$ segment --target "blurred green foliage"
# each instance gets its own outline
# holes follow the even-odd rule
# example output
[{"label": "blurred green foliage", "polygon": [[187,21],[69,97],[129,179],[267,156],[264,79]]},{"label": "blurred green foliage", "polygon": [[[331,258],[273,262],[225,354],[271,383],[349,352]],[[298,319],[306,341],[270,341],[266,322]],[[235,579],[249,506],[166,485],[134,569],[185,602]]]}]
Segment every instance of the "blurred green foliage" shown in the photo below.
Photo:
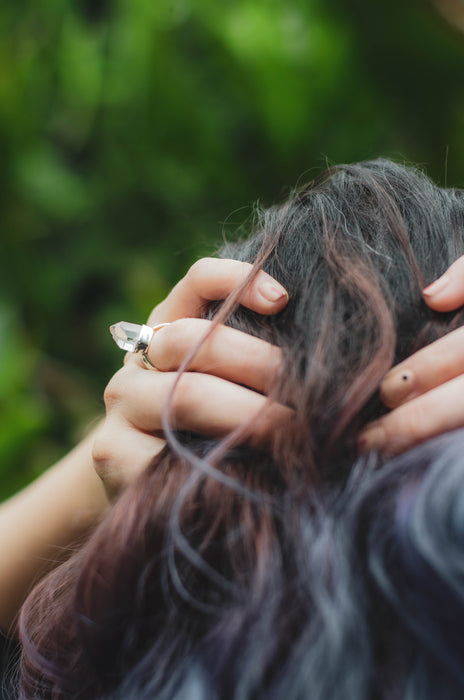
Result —
[{"label": "blurred green foliage", "polygon": [[[0,491],[4,496],[47,466],[75,441],[91,419],[102,412],[102,388],[123,359],[106,330],[110,323],[121,319],[141,321],[197,257],[212,252],[218,241],[248,216],[253,200],[269,203],[284,196],[295,183],[311,178],[325,163],[357,160],[383,155],[420,162],[441,184],[464,184],[464,35],[440,14],[441,0],[378,0],[120,0],[25,0],[0,4],[0,238]],[[462,0],[455,0],[455,19],[464,15]]]}]

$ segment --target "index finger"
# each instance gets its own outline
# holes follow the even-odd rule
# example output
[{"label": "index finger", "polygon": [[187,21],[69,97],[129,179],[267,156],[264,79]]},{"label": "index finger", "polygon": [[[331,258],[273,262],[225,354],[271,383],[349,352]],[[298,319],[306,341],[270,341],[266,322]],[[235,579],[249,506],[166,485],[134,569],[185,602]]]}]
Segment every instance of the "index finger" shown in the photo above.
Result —
[{"label": "index finger", "polygon": [[[148,320],[148,325],[155,325],[164,322],[171,322],[179,318],[188,317],[200,317],[204,306],[209,302],[224,299],[247,279],[253,267],[250,263],[227,259],[203,258],[195,263],[173,289],[165,300],[155,307]],[[268,274],[260,270],[250,285],[239,298],[240,303],[250,309],[262,314],[274,314],[281,310],[286,304],[288,300],[288,295],[285,289]]]},{"label": "index finger", "polygon": [[423,290],[424,299],[428,306],[438,311],[446,312],[456,309],[464,304],[464,256],[460,256],[448,269],[444,274]]}]

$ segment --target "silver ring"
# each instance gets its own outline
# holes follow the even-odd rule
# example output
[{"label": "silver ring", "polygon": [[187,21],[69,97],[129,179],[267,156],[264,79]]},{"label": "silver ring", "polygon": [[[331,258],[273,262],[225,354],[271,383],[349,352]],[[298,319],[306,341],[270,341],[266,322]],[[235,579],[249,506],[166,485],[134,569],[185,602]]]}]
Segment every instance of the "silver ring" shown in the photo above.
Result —
[{"label": "silver ring", "polygon": [[141,354],[141,358],[145,365],[148,369],[152,369],[156,370],[157,369],[151,362],[146,351],[143,351]]},{"label": "silver ring", "polygon": [[122,321],[110,326],[110,332],[116,344],[123,350],[137,354],[141,354],[142,360],[147,367],[151,369],[156,369],[149,359],[148,354],[148,348],[155,332],[165,326],[170,325],[169,323],[161,323],[152,327],[144,324],[142,325]]}]

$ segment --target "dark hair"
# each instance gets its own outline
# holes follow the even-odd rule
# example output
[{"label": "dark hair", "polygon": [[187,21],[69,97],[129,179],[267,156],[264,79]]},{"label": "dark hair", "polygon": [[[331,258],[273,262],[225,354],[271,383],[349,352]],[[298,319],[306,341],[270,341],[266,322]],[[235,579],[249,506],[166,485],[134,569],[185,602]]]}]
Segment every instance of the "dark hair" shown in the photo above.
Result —
[{"label": "dark hair", "polygon": [[[463,322],[462,312],[437,315],[422,302],[421,289],[464,252],[464,193],[436,188],[421,172],[383,160],[331,168],[280,206],[260,212],[253,237],[226,247],[221,254],[255,262],[284,284],[290,295],[288,307],[274,317],[261,317],[238,306],[228,316],[226,323],[282,346],[285,362],[270,394],[294,408],[294,418],[276,432],[268,451],[228,444],[227,450],[208,438],[170,433],[169,446],[121,497],[85,546],[34,590],[23,608],[20,625],[22,648],[19,695],[23,698],[194,699],[316,698],[458,698],[464,693],[462,638],[464,630],[463,572],[464,490],[463,435],[440,440],[385,464],[378,457],[356,458],[356,436],[363,425],[383,412],[378,395],[379,382],[390,366]],[[221,310],[214,304],[206,314],[221,319]]]}]

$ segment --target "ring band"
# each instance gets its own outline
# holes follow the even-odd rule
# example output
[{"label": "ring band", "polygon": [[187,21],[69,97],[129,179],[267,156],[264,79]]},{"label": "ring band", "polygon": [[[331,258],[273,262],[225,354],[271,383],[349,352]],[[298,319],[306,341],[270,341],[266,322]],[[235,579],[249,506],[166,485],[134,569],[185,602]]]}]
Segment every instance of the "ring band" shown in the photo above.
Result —
[{"label": "ring band", "polygon": [[134,349],[131,351],[136,354],[139,353],[145,354],[148,349],[150,343],[152,339],[154,332],[154,328],[144,324],[140,326],[140,330],[138,336],[135,340],[135,344]]},{"label": "ring band", "polygon": [[141,358],[143,362],[148,369],[156,370],[157,369],[152,363],[149,358],[147,353],[145,351],[141,353]]},{"label": "ring band", "polygon": [[137,354],[141,354],[145,366],[151,369],[157,369],[151,362],[148,356],[148,352],[149,346],[154,334],[164,326],[170,325],[170,323],[161,323],[152,327],[144,324],[142,325],[126,322],[119,322],[110,326],[110,331],[113,338],[117,345],[123,350]]}]

